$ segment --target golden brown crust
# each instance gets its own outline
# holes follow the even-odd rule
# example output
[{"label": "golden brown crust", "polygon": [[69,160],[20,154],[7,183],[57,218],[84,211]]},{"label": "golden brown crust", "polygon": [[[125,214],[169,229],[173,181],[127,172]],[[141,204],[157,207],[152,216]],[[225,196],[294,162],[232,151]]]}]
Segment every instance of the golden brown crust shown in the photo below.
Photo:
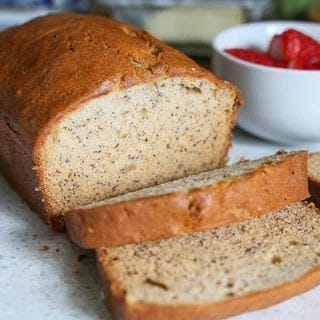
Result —
[{"label": "golden brown crust", "polygon": [[47,214],[40,194],[37,188],[38,186],[36,174],[33,170],[34,166],[30,153],[21,142],[3,116],[0,120],[0,139],[3,143],[0,143],[0,168],[1,172],[8,181],[25,200],[28,201],[32,208],[40,214],[44,220],[47,220]]},{"label": "golden brown crust", "polygon": [[267,164],[262,166],[257,170],[248,174],[224,180],[217,184],[183,192],[178,192],[141,199],[137,199],[112,205],[86,209],[73,210],[67,213],[65,217],[69,238],[81,246],[87,248],[97,248],[106,245],[120,245],[167,238],[193,232],[212,228],[254,217],[277,209],[294,202],[305,199],[309,196],[307,180],[307,162],[308,156],[307,152],[300,152],[289,156],[285,159],[276,163]]},{"label": "golden brown crust", "polygon": [[[42,178],[40,152],[43,142],[51,128],[63,117],[87,100],[110,92],[127,88],[142,83],[178,76],[189,76],[193,78],[205,78],[221,87],[229,87],[237,97],[234,108],[238,108],[240,104],[239,92],[230,84],[220,80],[178,51],[157,40],[150,35],[125,24],[99,16],[64,13],[37,18],[21,26],[10,28],[0,33],[0,62],[1,66],[0,81],[0,117],[5,120],[5,126],[9,126],[24,154],[23,163],[17,166],[18,158],[12,163],[8,162],[2,168],[3,173],[29,203],[55,229],[63,229],[64,225],[63,216],[53,216],[46,198],[45,184]],[[6,140],[6,136],[3,132],[5,148],[11,152],[10,158],[18,157],[11,139]],[[19,167],[20,175],[14,173]],[[22,181],[22,177],[28,177],[26,181]],[[3,163],[4,155],[0,155]]]},{"label": "golden brown crust", "polygon": [[11,185],[22,197],[30,206],[35,211],[36,211],[45,222],[49,223],[53,230],[59,231],[63,231],[65,228],[64,218],[60,215],[50,215],[50,209],[46,208],[46,204],[43,198],[46,194],[40,191],[38,174],[41,172],[36,168],[29,150],[25,146],[17,136],[17,135],[4,118],[0,118],[0,139],[3,143],[0,144],[0,170],[3,175]]}]

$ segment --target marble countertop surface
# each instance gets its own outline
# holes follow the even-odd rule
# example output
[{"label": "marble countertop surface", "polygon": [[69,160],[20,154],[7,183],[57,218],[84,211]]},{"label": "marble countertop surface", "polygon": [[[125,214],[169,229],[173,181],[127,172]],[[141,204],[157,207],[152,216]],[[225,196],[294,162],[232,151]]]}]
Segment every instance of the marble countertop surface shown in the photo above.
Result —
[{"label": "marble countertop surface", "polygon": [[[0,319],[13,320],[29,319],[36,320],[65,320],[69,319],[86,320],[110,320],[100,287],[96,268],[94,252],[81,249],[69,242],[64,234],[57,234],[51,231],[28,207],[25,203],[8,185],[2,177],[0,177]],[[304,320],[315,320],[320,318],[320,286],[311,291],[265,310],[248,313],[231,319],[238,320],[273,320],[277,319]],[[230,162],[234,162],[243,157],[251,159],[272,153],[283,146],[263,141],[253,137],[238,129],[234,133],[233,147],[230,152]],[[308,147],[311,150],[320,150],[320,145]],[[290,148],[304,148],[309,146],[294,146]]]}]

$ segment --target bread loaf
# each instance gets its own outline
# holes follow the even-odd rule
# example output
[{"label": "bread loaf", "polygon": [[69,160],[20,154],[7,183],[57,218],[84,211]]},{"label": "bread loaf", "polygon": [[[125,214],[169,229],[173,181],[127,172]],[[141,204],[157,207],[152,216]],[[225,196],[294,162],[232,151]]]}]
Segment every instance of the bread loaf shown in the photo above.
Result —
[{"label": "bread loaf", "polygon": [[309,158],[308,167],[309,183],[309,187],[311,195],[311,199],[319,208],[320,206],[320,152],[318,152],[310,154]]},{"label": "bread loaf", "polygon": [[23,25],[8,29],[0,33],[0,140],[0,167],[3,174],[36,211],[55,229],[62,229],[64,225],[63,215],[66,210],[148,186],[222,166],[225,162],[236,112],[240,104],[239,92],[230,84],[220,80],[181,53],[162,43],[148,34],[123,23],[99,16],[64,13],[37,18]]},{"label": "bread loaf", "polygon": [[114,320],[138,320],[142,319],[155,320],[216,320],[240,313],[263,308],[282,301],[320,284],[320,212],[312,204],[296,203],[274,212],[253,219],[203,232],[196,233],[178,238],[140,244],[115,247],[105,247],[97,250],[97,256],[102,282]]},{"label": "bread loaf", "polygon": [[65,216],[69,238],[81,246],[87,248],[96,248],[106,245],[120,245],[170,237],[211,228],[246,219],[277,209],[290,203],[308,198],[307,162],[309,157],[305,151],[288,153],[284,152],[253,161],[244,161],[231,166],[202,173],[123,195],[70,211]]}]

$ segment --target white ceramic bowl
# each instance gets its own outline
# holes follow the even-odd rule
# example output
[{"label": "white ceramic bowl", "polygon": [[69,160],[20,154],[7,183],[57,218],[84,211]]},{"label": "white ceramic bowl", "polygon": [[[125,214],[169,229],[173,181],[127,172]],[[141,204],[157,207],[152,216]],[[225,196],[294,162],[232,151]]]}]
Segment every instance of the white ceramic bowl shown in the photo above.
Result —
[{"label": "white ceramic bowl", "polygon": [[247,131],[260,137],[282,143],[298,145],[300,143],[320,143],[320,70],[296,70],[270,67],[249,63],[238,59],[224,52],[224,49],[236,47],[244,48],[255,47],[266,51],[272,36],[289,28],[295,28],[311,36],[320,41],[320,24],[299,22],[259,22],[237,26],[226,30],[216,36],[213,41],[214,54],[213,69],[218,76],[237,85],[242,92],[245,103],[238,116],[238,125]]}]

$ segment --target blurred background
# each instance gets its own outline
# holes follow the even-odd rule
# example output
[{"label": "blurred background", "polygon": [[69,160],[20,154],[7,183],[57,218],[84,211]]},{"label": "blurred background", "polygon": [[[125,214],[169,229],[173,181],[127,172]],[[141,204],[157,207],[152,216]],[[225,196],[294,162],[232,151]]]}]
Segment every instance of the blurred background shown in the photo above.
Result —
[{"label": "blurred background", "polygon": [[34,17],[54,12],[69,11],[85,13],[95,13],[113,17],[120,20],[128,22],[151,33],[162,40],[175,46],[205,65],[211,53],[211,42],[214,35],[226,28],[246,22],[271,19],[276,20],[297,20],[320,21],[320,0],[188,0],[0,0],[0,29],[15,25],[20,24]]}]

